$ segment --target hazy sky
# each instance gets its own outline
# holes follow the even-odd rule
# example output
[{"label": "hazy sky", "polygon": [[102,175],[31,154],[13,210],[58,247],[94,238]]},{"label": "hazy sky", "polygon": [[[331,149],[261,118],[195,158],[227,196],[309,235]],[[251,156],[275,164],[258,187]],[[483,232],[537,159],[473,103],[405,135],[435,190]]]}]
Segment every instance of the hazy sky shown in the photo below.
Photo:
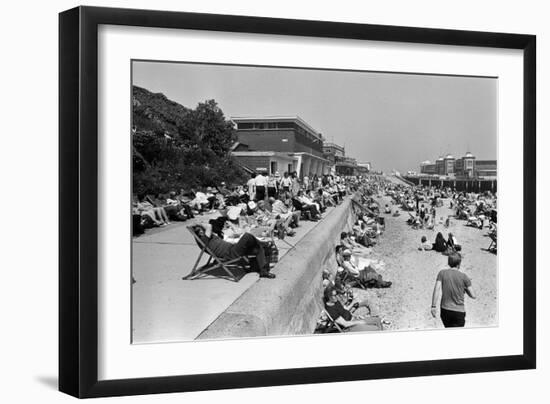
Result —
[{"label": "hazy sky", "polygon": [[345,146],[346,154],[361,161],[370,161],[376,170],[418,171],[420,162],[426,160],[434,161],[439,155],[450,153],[459,158],[469,150],[479,159],[497,159],[497,79],[491,78],[457,77],[384,73],[336,71],[177,63],[134,62],[132,83],[154,92],[164,93],[168,98],[190,108],[195,108],[198,103],[210,99],[216,100],[227,118],[234,116],[280,115],[299,116],[315,129],[323,134],[327,140]]}]

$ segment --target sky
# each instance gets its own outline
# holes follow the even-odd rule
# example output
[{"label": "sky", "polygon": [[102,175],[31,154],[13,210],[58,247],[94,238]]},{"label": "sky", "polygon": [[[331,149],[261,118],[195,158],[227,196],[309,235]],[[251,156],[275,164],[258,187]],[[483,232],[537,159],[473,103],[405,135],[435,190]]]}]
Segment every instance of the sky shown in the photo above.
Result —
[{"label": "sky", "polygon": [[403,74],[396,73],[343,71],[201,64],[133,61],[133,84],[154,92],[159,92],[188,108],[195,108],[198,103],[210,99],[215,99],[227,118],[239,116],[299,116],[329,141],[344,146],[347,156],[371,162],[373,170],[392,171],[419,171],[419,163],[426,160],[434,161],[441,155],[451,153],[456,159],[469,151],[479,159],[497,159],[497,78]]}]

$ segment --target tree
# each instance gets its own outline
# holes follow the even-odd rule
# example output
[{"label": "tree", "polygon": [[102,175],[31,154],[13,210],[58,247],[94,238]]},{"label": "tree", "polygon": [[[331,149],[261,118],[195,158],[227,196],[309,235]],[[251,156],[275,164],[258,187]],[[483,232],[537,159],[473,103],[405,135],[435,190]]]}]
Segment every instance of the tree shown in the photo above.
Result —
[{"label": "tree", "polygon": [[230,153],[230,149],[236,139],[232,123],[227,120],[215,100],[209,100],[198,104],[194,111],[167,99],[163,94],[155,94],[138,87],[134,87],[133,118],[134,129],[133,136],[133,184],[135,193],[163,193],[181,188],[200,187],[219,184],[222,180],[228,183],[242,183],[246,175],[235,163]]}]

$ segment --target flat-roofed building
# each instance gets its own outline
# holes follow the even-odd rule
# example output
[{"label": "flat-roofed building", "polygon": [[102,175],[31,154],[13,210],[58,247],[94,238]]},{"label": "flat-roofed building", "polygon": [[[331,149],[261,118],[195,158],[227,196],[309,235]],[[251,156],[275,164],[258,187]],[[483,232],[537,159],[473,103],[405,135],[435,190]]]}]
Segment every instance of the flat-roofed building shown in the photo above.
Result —
[{"label": "flat-roofed building", "polygon": [[[300,177],[307,175],[321,175],[329,172],[329,162],[323,155],[323,136],[298,116],[285,117],[277,116],[264,116],[262,117],[234,117],[230,118],[235,123],[238,142],[247,146],[247,150],[242,150],[235,149],[232,153],[241,163],[253,170],[257,171],[257,168],[262,168],[270,174],[274,174],[278,171],[281,175],[285,171],[296,171]],[[257,166],[252,168],[250,164]]]},{"label": "flat-roofed building", "polygon": [[335,164],[335,171],[337,175],[348,176],[358,175],[359,171],[356,159],[351,157],[343,156],[337,156]]}]

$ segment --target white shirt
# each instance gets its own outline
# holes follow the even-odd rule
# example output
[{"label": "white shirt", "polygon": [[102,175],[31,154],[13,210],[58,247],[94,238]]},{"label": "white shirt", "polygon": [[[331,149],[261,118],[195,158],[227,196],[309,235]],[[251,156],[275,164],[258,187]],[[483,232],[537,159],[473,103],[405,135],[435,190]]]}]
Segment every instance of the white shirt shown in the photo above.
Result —
[{"label": "white shirt", "polygon": [[254,182],[256,187],[261,186],[267,186],[268,182],[268,178],[260,174],[255,177]]},{"label": "white shirt", "polygon": [[283,177],[281,180],[281,186],[288,187],[290,187],[292,183],[292,178],[290,177]]},{"label": "white shirt", "polygon": [[360,271],[359,270],[352,262],[348,260],[344,260],[342,264],[342,265],[344,268],[346,270],[351,274],[356,277],[360,275]]}]

